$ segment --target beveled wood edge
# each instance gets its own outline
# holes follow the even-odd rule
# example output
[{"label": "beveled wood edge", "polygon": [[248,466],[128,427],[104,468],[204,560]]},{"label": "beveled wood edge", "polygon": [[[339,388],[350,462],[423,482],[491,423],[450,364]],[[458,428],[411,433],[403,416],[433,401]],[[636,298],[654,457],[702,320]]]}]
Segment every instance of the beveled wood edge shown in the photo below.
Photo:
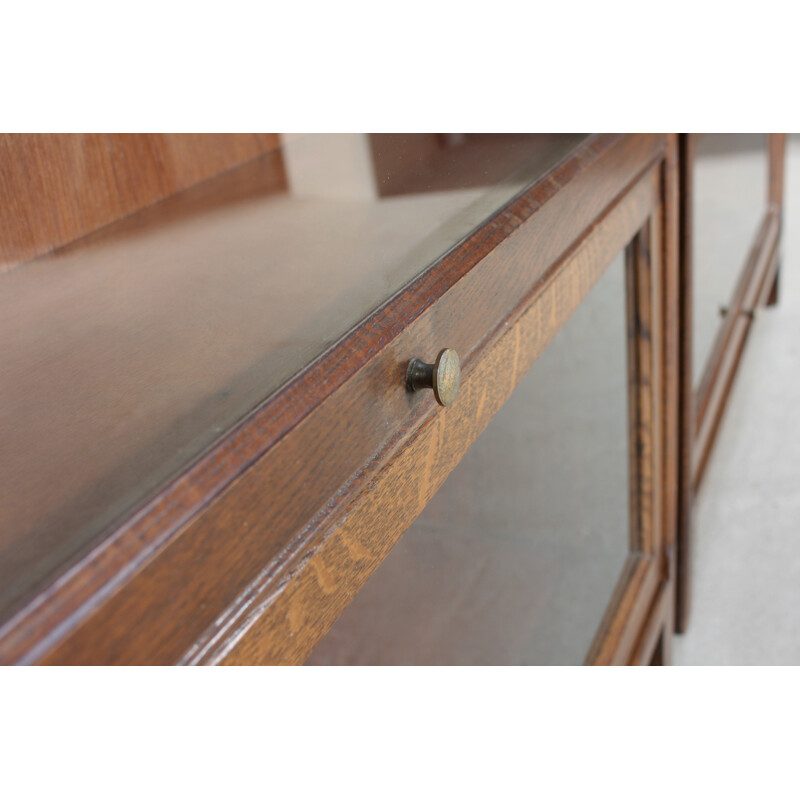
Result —
[{"label": "beveled wood edge", "polygon": [[[246,664],[250,663],[301,664],[428,501],[543,351],[619,251],[642,226],[658,202],[658,170],[654,168],[639,185],[649,182],[650,200],[624,230],[602,246],[605,256],[596,252],[599,242],[615,226],[625,210],[620,203],[592,232],[597,235],[583,241],[502,337],[476,361],[472,371],[464,377],[459,401],[419,429],[373,481],[368,494],[359,496],[326,531],[323,540],[298,556],[299,564],[291,579],[278,586],[261,588],[261,600],[248,608],[237,629],[208,642],[203,650],[187,654],[186,663]],[[414,465],[424,463],[433,488],[414,485]],[[636,600],[642,587],[636,582],[628,596]],[[558,308],[559,294],[568,299],[568,306]],[[625,637],[635,636],[633,629],[623,625]],[[653,566],[653,579],[657,579],[656,561],[645,557]],[[580,291],[569,287],[572,280],[578,280]],[[340,566],[349,561],[349,576]],[[398,501],[402,507],[399,518],[395,515]],[[335,570],[329,567],[334,561],[340,564]],[[467,437],[457,438],[462,431],[468,431]]]},{"label": "beveled wood edge", "polygon": [[[232,482],[295,427],[301,418],[344,383],[412,319],[417,317],[498,245],[568,185],[573,178],[616,147],[622,147],[628,137],[616,135],[595,135],[535,185],[538,193],[533,200],[530,191],[512,201],[486,225],[374,313],[360,326],[293,380],[278,397],[274,395],[157,496],[110,535],[78,564],[62,576],[4,625],[0,634],[0,663],[38,661],[132,577],[193,520],[197,519]],[[651,158],[656,159],[663,148],[664,138],[652,135],[640,149],[651,148]],[[427,299],[409,311],[401,303],[412,292]],[[318,375],[333,366],[334,377],[319,382]],[[403,313],[390,313],[394,305],[403,308]],[[370,329],[375,337],[363,346]],[[387,315],[393,321],[390,326],[382,322]]]},{"label": "beveled wood edge", "polygon": [[765,216],[749,256],[725,325],[719,332],[701,387],[703,393],[695,395],[695,407],[698,411],[692,454],[692,492],[697,494],[725,408],[726,403],[757,307],[769,293],[768,276],[775,273],[778,251],[780,224],[777,211],[772,207]]}]

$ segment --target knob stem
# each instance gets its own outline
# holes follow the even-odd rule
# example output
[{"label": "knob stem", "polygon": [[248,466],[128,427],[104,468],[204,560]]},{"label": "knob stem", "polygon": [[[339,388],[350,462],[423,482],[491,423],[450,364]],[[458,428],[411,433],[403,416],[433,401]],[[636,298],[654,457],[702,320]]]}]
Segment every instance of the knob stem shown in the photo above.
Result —
[{"label": "knob stem", "polygon": [[407,388],[411,391],[418,391],[424,389],[433,389],[433,383],[435,364],[427,363],[418,358],[413,358],[408,365],[407,376]]}]

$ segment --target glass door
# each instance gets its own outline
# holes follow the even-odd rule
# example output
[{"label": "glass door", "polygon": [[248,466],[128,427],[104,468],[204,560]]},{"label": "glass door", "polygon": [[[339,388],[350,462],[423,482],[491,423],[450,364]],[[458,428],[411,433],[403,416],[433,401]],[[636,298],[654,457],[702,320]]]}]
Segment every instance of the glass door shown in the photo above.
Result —
[{"label": "glass door", "polygon": [[308,665],[571,664],[612,662],[636,650],[629,622],[635,606],[646,612],[653,603],[663,565],[661,554],[658,429],[660,373],[654,353],[658,342],[658,258],[658,221],[652,217],[626,250],[613,261],[427,506],[312,652]]}]

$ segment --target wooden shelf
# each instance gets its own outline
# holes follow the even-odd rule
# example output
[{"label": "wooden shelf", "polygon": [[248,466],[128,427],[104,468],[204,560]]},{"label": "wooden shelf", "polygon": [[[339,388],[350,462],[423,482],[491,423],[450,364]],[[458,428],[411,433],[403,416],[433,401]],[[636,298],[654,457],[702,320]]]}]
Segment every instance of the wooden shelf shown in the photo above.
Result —
[{"label": "wooden shelf", "polygon": [[352,148],[358,141],[305,137],[286,140],[282,147],[0,275],[0,451],[13,456],[0,460],[0,620],[7,618],[36,590],[64,572],[109,531],[126,520],[257,407],[343,337],[351,329],[563,157],[582,137],[482,136],[450,150],[427,137],[404,137],[415,156],[405,166],[396,161],[403,137],[367,138],[366,181],[354,163],[332,175],[306,167],[332,148]]}]

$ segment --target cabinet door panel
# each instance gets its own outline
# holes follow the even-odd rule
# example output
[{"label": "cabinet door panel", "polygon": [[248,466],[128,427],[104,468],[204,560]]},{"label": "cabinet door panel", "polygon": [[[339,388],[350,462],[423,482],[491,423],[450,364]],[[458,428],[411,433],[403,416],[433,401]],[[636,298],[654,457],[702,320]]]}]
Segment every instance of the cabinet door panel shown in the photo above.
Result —
[{"label": "cabinet door panel", "polygon": [[575,664],[584,662],[633,552],[630,519],[628,364],[626,341],[626,271],[637,268],[621,256],[614,261],[423,512],[312,653],[309,664]]}]

